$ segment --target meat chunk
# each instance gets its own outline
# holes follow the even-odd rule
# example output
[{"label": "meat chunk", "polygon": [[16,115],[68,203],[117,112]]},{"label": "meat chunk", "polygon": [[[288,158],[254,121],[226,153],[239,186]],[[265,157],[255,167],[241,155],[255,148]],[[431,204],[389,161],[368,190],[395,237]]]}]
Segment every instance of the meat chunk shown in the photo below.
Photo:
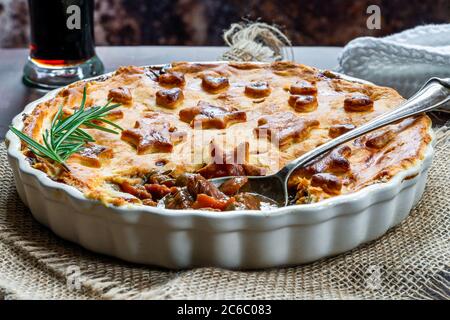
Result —
[{"label": "meat chunk", "polygon": [[203,129],[208,129],[212,128],[219,129],[225,129],[231,124],[239,122],[244,122],[247,120],[245,111],[230,110],[224,107],[214,106],[208,103],[203,101],[199,101],[198,105],[194,107],[182,109],[179,113],[180,119],[185,122],[190,123],[191,127],[196,128],[197,126]]},{"label": "meat chunk", "polygon": [[171,152],[175,144],[183,140],[185,136],[185,133],[177,131],[175,127],[168,121],[160,118],[164,115],[156,114],[149,114],[146,118],[136,121],[134,128],[122,131],[121,138],[123,140],[130,143],[136,147],[138,154],[145,154],[159,152]]},{"label": "meat chunk", "polygon": [[318,102],[316,97],[312,95],[291,95],[288,101],[289,105],[295,109],[295,111],[300,112],[310,112],[316,110],[318,106]]},{"label": "meat chunk", "polygon": [[174,87],[184,87],[186,82],[185,79],[184,74],[179,72],[169,72],[159,75],[158,80],[158,81],[161,86],[173,88]]},{"label": "meat chunk", "polygon": [[373,102],[370,98],[370,97],[364,94],[360,93],[353,93],[351,94],[345,98],[344,103],[344,107],[345,111],[350,112],[360,112],[371,111],[373,108]]},{"label": "meat chunk", "polygon": [[261,98],[269,96],[271,92],[271,89],[268,82],[266,81],[257,81],[259,82],[255,82],[248,84],[245,88],[245,94],[250,97],[253,98]]},{"label": "meat chunk", "polygon": [[332,138],[335,138],[339,136],[356,128],[356,126],[352,124],[335,124],[337,125],[332,125],[329,129],[328,135]]},{"label": "meat chunk", "polygon": [[206,91],[210,93],[217,93],[229,87],[229,82],[228,78],[224,77],[216,77],[208,75],[202,78],[202,88]]},{"label": "meat chunk", "polygon": [[185,173],[178,177],[176,183],[177,187],[172,187],[169,194],[164,198],[165,208],[176,209],[184,209],[188,208],[201,209],[205,209],[217,211],[234,210],[258,210],[263,207],[277,207],[274,201],[255,194],[238,192],[240,188],[247,180],[246,176],[233,179],[233,185],[229,184],[221,186],[230,194],[235,196],[228,197],[213,184],[198,174]]},{"label": "meat chunk", "polygon": [[196,198],[197,195],[202,193],[217,199],[223,199],[227,197],[211,182],[207,180],[199,174],[192,174],[186,173],[179,176],[176,181],[176,186],[186,187],[189,193],[192,197]]},{"label": "meat chunk", "polygon": [[311,130],[319,125],[319,121],[309,119],[301,118],[290,112],[279,112],[272,115],[259,118],[258,123],[258,127],[254,130],[258,138],[264,137],[276,145],[281,149],[288,147],[291,144],[300,142],[307,138]]},{"label": "meat chunk", "polygon": [[[185,189],[188,195],[180,191],[169,197],[174,199],[169,202],[175,203],[176,206],[180,206],[179,202],[183,205],[189,205],[193,208],[197,209],[202,208],[209,208],[222,211],[235,200],[228,197],[223,193],[212,183],[207,180],[199,174],[190,174],[186,173],[178,177],[176,182],[177,186],[181,186],[181,190]],[[195,202],[191,201],[195,198]]]},{"label": "meat chunk", "polygon": [[108,94],[108,100],[126,105],[128,105],[132,103],[132,95],[130,89],[125,87],[120,87],[112,89],[111,89]]},{"label": "meat chunk", "polygon": [[257,166],[252,164],[244,163],[242,166],[247,176],[261,176],[266,175],[267,170],[265,168]]},{"label": "meat chunk", "polygon": [[294,84],[290,86],[289,92],[293,95],[315,95],[317,92],[317,87],[312,83],[308,81],[304,80],[299,80],[301,81],[298,81]]},{"label": "meat chunk", "polygon": [[88,167],[99,168],[107,161],[113,157],[113,151],[111,148],[93,143],[89,143],[81,148],[79,152],[72,154],[68,160],[68,162],[76,162]]},{"label": "meat chunk", "polygon": [[152,174],[148,179],[147,183],[154,184],[159,184],[164,185],[170,188],[171,187],[175,186],[175,179],[169,175],[157,173],[156,174]]},{"label": "meat chunk", "polygon": [[148,192],[152,195],[152,199],[158,200],[162,198],[171,192],[170,188],[164,185],[156,184],[145,184],[144,186],[147,192]]},{"label": "meat chunk", "polygon": [[342,183],[340,179],[334,175],[333,174],[325,173],[317,173],[312,176],[311,181],[311,186],[316,187],[320,187],[325,193],[336,195],[340,193],[342,187]]},{"label": "meat chunk", "polygon": [[163,201],[164,201],[165,208],[172,209],[187,209],[191,208],[194,202],[194,199],[187,190],[186,188],[173,188],[170,195],[166,196]]},{"label": "meat chunk", "polygon": [[184,97],[183,91],[179,88],[174,88],[170,89],[165,89],[157,91],[156,96],[156,103],[161,106],[171,109],[175,108],[183,101]]},{"label": "meat chunk", "polygon": [[219,188],[220,192],[221,191],[228,196],[232,196],[237,194],[244,185],[248,182],[248,178],[245,176],[241,176],[239,177],[235,177],[228,180],[222,184]]}]

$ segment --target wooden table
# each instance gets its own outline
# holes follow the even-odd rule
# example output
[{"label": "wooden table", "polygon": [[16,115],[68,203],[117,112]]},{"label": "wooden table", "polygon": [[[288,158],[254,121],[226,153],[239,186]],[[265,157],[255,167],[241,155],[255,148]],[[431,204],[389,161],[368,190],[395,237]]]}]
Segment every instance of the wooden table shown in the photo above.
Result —
[{"label": "wooden table", "polygon": [[[161,64],[173,61],[206,61],[217,60],[226,49],[225,47],[194,47],[160,46],[142,46],[138,47],[98,47],[97,52],[104,64],[107,71],[112,71],[122,65],[138,65]],[[21,112],[28,103],[44,95],[47,91],[26,87],[21,80],[23,66],[27,58],[28,53],[28,49],[0,49],[0,139],[3,139],[10,123],[12,118],[17,114]],[[295,61],[320,68],[325,69],[333,69],[337,64],[337,58],[342,48],[336,47],[294,47],[294,54]]]}]

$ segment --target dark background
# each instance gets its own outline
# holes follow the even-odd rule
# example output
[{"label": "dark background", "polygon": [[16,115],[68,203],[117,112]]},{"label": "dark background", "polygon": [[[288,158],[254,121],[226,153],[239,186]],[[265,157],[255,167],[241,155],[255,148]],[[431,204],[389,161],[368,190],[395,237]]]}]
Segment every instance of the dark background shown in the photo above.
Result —
[{"label": "dark background", "polygon": [[[223,45],[222,33],[231,23],[240,21],[244,17],[255,20],[259,17],[262,21],[279,25],[292,41],[294,45],[343,45],[357,36],[382,36],[403,30],[417,25],[431,23],[446,23],[450,21],[450,0],[362,0],[358,1],[346,0],[232,0],[228,1],[196,0],[96,0],[95,25],[96,41],[98,45]],[[25,47],[28,42],[28,10],[26,0],[0,0],[0,47]],[[366,8],[372,4],[380,5],[382,18],[381,30],[368,30],[366,26]]]}]

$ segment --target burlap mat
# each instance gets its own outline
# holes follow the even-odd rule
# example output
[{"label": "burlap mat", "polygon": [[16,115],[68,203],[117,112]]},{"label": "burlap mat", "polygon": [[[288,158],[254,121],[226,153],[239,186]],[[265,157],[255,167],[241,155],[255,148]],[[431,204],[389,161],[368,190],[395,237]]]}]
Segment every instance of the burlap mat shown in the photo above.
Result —
[{"label": "burlap mat", "polygon": [[448,299],[450,295],[450,250],[449,233],[450,189],[448,185],[450,178],[450,148],[441,142],[437,147],[436,154],[423,198],[405,221],[381,238],[342,255],[297,267],[246,272],[207,268],[178,271],[171,271],[126,263],[115,259],[95,254],[59,238],[35,221],[16,193],[11,171],[7,163],[4,143],[0,145],[0,299],[121,299],[125,298],[142,299],[307,299],[347,299],[351,298],[372,299]]}]

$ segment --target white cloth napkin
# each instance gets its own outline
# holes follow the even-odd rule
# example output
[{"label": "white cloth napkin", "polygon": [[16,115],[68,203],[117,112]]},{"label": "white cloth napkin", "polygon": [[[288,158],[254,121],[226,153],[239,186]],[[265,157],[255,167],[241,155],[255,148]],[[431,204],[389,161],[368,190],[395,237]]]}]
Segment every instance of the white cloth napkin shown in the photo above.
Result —
[{"label": "white cloth napkin", "polygon": [[450,77],[450,24],[420,26],[384,38],[365,37],[357,38],[346,45],[339,58],[339,71],[348,75],[371,81],[378,85],[388,86],[397,89],[404,97],[409,97],[416,91],[431,77]]}]

